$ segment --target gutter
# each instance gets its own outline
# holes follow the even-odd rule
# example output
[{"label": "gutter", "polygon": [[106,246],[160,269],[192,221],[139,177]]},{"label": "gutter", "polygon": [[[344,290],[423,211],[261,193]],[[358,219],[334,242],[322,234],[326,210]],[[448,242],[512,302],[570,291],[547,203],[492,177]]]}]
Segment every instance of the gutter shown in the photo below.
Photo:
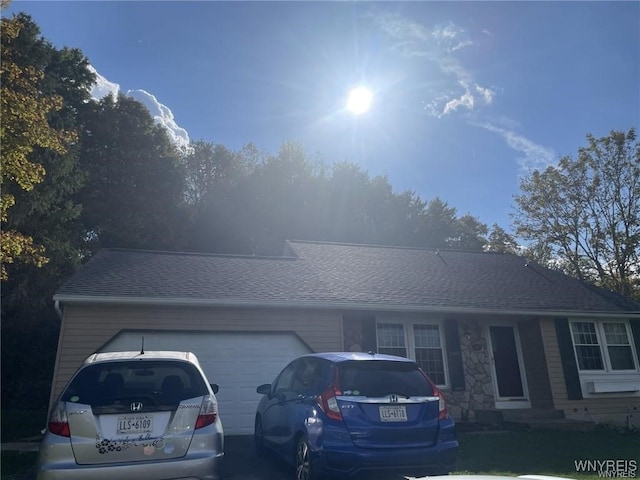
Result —
[{"label": "gutter", "polygon": [[293,309],[338,310],[420,313],[460,314],[479,314],[501,316],[532,316],[556,318],[561,317],[596,318],[608,318],[619,317],[640,319],[640,311],[624,311],[614,312],[596,311],[590,312],[570,310],[508,309],[464,307],[453,307],[393,304],[383,304],[325,301],[313,301],[289,302],[283,301],[261,302],[234,299],[220,300],[181,298],[173,298],[97,296],[54,295],[56,310],[61,315],[60,303],[144,306],[215,307],[240,308],[253,308],[272,309],[276,308]]}]

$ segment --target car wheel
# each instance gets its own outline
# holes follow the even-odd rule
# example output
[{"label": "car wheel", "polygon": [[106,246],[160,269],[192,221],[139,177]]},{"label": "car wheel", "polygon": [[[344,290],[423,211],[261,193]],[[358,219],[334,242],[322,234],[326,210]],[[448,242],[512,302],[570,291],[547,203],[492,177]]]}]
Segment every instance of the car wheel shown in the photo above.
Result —
[{"label": "car wheel", "polygon": [[257,456],[262,456],[264,453],[264,435],[262,423],[261,419],[258,415],[255,420],[254,433],[254,443],[255,449]]},{"label": "car wheel", "polygon": [[296,480],[317,480],[319,477],[318,473],[311,460],[311,452],[306,436],[301,436],[298,441],[296,451],[295,465],[296,471]]}]

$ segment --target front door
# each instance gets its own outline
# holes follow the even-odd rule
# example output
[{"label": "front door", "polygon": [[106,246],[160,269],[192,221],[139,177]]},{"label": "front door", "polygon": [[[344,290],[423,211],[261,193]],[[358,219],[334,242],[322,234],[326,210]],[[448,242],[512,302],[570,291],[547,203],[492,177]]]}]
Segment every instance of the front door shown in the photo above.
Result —
[{"label": "front door", "polygon": [[496,398],[496,408],[526,408],[530,407],[518,332],[514,325],[490,325],[489,329],[492,358],[492,365]]}]

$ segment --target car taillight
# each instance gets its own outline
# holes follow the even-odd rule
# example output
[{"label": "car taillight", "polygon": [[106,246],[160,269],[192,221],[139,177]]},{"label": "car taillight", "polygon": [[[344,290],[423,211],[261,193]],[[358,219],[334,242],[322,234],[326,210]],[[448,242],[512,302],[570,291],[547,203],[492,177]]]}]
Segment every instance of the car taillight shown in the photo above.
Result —
[{"label": "car taillight", "polygon": [[217,417],[217,403],[215,399],[212,395],[206,395],[203,399],[199,414],[196,421],[195,428],[196,430],[202,428],[215,422]]},{"label": "car taillight", "polygon": [[439,412],[438,416],[439,420],[442,420],[447,418],[448,416],[448,412],[446,406],[446,402],[443,393],[436,387],[434,387],[434,395],[438,397],[439,399]]},{"label": "car taillight", "polygon": [[331,387],[317,397],[318,405],[327,416],[332,419],[341,421],[343,420],[338,403],[334,389]]},{"label": "car taillight", "polygon": [[448,412],[446,406],[446,401],[444,395],[425,373],[423,370],[422,373],[427,380],[430,384],[433,390],[433,395],[439,399],[438,415],[438,419],[441,420],[448,418]]},{"label": "car taillight", "polygon": [[48,424],[48,430],[52,433],[61,436],[66,437],[70,437],[70,429],[67,415],[65,402],[58,402],[51,412],[50,412]]}]

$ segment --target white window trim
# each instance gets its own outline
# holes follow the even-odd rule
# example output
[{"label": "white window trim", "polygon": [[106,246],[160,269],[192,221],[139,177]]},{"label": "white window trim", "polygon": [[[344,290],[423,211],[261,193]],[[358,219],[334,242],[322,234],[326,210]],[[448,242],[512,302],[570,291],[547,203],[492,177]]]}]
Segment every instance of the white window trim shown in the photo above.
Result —
[{"label": "white window trim", "polygon": [[[579,365],[576,347],[573,336],[573,327],[570,327],[571,339],[579,375],[582,393],[584,398],[605,398],[640,397],[640,368],[634,340],[629,321],[622,319],[606,319],[600,320],[577,318],[570,320],[570,324],[583,322],[594,323],[599,347],[602,357],[604,369],[600,370],[581,370]],[[624,323],[635,367],[633,370],[612,370],[604,331],[603,323]]]},{"label": "white window trim", "polygon": [[416,355],[415,338],[413,334],[414,330],[414,325],[425,325],[438,326],[438,331],[440,339],[440,347],[442,352],[445,384],[436,384],[440,389],[447,389],[450,384],[450,379],[447,360],[446,341],[444,333],[444,324],[443,320],[425,320],[405,319],[381,318],[376,320],[376,345],[379,346],[380,344],[378,333],[378,324],[399,324],[403,325],[403,329],[405,340],[406,357],[416,362]]},{"label": "white window trim", "polygon": [[[620,374],[637,373],[639,370],[638,359],[629,322],[626,320],[617,320],[611,319],[607,320],[579,319],[575,319],[571,321],[571,337],[577,368],[580,373],[591,374]],[[595,325],[595,330],[599,348],[602,358],[604,368],[599,370],[581,369],[579,365],[578,354],[573,333],[573,323],[591,323]],[[635,369],[619,370],[614,370],[612,367],[605,335],[604,328],[604,323],[613,323],[624,324],[631,351],[632,359],[635,365]]]}]

